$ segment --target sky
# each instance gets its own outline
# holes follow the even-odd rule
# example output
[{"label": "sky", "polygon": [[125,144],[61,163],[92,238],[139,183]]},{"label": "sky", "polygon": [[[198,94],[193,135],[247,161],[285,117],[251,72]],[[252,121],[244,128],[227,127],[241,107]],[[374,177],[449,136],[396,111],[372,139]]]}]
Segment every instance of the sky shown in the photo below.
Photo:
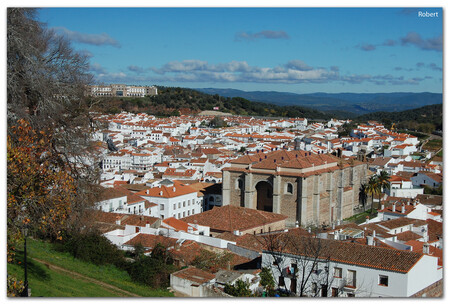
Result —
[{"label": "sky", "polygon": [[44,8],[39,10],[39,20],[55,31],[71,40],[73,48],[89,56],[90,68],[97,83],[120,83],[142,85],[176,86],[194,88],[230,88],[248,91],[278,91],[298,93],[324,92],[331,93],[349,92],[360,93],[393,92],[427,92],[442,93],[443,61],[443,25],[442,8],[223,8]]}]

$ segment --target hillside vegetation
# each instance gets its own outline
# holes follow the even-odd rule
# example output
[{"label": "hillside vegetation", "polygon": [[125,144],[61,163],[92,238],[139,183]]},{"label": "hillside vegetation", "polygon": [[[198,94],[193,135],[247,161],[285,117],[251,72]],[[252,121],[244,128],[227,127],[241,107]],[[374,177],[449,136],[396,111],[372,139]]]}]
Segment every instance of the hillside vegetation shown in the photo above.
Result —
[{"label": "hillside vegetation", "polygon": [[426,133],[431,133],[436,130],[442,130],[443,114],[443,108],[442,104],[436,104],[415,109],[398,112],[376,112],[359,116],[355,119],[356,121],[365,122],[369,120],[374,120],[383,123],[386,127],[390,127],[394,122],[397,129],[405,129],[418,131]]},{"label": "hillside vegetation", "polygon": [[438,93],[427,93],[429,92],[415,93],[402,92],[396,93],[322,93],[300,94],[284,92],[270,91],[245,91],[230,89],[224,89],[206,88],[197,90],[210,94],[218,94],[222,96],[233,97],[242,97],[252,101],[258,101],[271,103],[279,105],[299,106],[306,107],[321,111],[334,112],[343,112],[352,113],[355,115],[361,115],[372,112],[385,111],[391,112],[396,111],[403,111],[416,108],[427,105],[442,103],[442,94]]},{"label": "hillside vegetation", "polygon": [[[159,116],[174,116],[182,114],[196,114],[204,110],[212,110],[217,106],[220,111],[238,115],[246,115],[276,117],[305,117],[311,119],[329,119],[337,116],[336,113],[329,113],[299,106],[281,106],[273,104],[260,102],[253,102],[241,97],[225,97],[217,95],[211,95],[190,89],[184,88],[158,87],[158,96],[148,96],[144,98],[121,98],[117,97],[103,98],[97,104],[97,110],[113,113],[117,113],[123,110],[131,112],[145,112]],[[344,116],[340,112],[339,117]],[[350,115],[349,113],[343,113]]]},{"label": "hillside vegetation", "polygon": [[[28,277],[29,285],[33,297],[127,297],[131,296],[140,297],[164,297],[173,296],[173,294],[165,289],[153,289],[145,285],[133,282],[130,276],[127,272],[116,267],[110,264],[106,265],[98,265],[75,258],[68,253],[55,250],[54,245],[44,241],[32,239],[28,239],[27,245],[28,257]],[[8,263],[7,268],[9,274],[14,276],[20,280],[24,280],[23,257],[23,251],[18,251],[16,263]]]}]

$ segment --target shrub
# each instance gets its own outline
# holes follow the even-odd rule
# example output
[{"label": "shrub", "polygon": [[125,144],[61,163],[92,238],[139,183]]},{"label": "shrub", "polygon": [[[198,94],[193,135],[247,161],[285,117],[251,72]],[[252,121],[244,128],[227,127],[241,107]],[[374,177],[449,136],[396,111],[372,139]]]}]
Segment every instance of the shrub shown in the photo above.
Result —
[{"label": "shrub", "polygon": [[64,250],[70,253],[76,258],[93,263],[97,265],[103,265],[107,264],[120,265],[123,263],[123,252],[121,251],[105,237],[94,231],[90,231],[92,232],[80,233],[69,236],[65,243],[63,245]]}]

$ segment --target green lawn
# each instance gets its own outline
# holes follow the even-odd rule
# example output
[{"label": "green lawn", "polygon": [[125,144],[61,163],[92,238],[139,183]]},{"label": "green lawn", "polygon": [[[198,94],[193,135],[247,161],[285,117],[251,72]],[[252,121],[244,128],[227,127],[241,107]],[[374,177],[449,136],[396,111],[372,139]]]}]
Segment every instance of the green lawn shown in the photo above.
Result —
[{"label": "green lawn", "polygon": [[377,216],[377,214],[374,210],[374,214],[371,214],[372,210],[373,209],[370,209],[366,211],[365,212],[354,215],[353,216],[343,220],[346,222],[353,222],[357,224],[360,224],[365,222],[367,215],[371,219]]},{"label": "green lawn", "polygon": [[[49,269],[43,264],[31,260],[28,264],[29,273],[28,271],[29,288],[31,289],[31,296],[34,297],[112,297],[125,296],[125,294],[121,294],[105,288],[96,284],[73,278],[72,276]],[[8,273],[13,275],[18,279],[23,281],[24,277],[24,271],[22,265],[15,265],[7,264]]]},{"label": "green lawn", "polygon": [[[98,280],[143,297],[170,297],[174,295],[166,290],[155,290],[143,285],[132,282],[127,272],[110,265],[106,266],[99,266],[73,258],[70,254],[57,251],[54,249],[52,244],[42,241],[29,239],[27,243],[28,259],[30,267],[29,276],[29,284],[32,289],[32,296],[61,297],[69,296],[78,297],[102,297],[125,296],[125,294],[120,294],[114,293],[110,290],[99,285],[74,278],[67,274],[55,271],[42,264],[32,260],[33,257],[45,261],[49,263],[94,279]],[[19,265],[8,264],[8,273],[14,274],[19,279],[23,279],[23,266]],[[18,252],[19,259],[22,259],[22,253]]]}]

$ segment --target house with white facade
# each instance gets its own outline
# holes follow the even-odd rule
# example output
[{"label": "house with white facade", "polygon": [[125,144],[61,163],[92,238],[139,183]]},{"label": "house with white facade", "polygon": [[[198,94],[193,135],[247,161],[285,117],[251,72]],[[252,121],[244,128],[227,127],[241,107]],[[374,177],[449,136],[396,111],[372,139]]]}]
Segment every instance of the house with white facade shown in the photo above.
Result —
[{"label": "house with white facade", "polygon": [[390,185],[387,191],[388,195],[396,197],[414,198],[419,194],[423,194],[424,189],[420,187],[415,187],[412,182],[411,179],[405,177],[397,176],[394,175],[390,177],[389,182]]},{"label": "house with white facade", "polygon": [[160,185],[159,187],[155,187],[135,193],[150,202],[159,205],[159,217],[163,220],[167,218],[174,217],[178,219],[197,214],[202,212],[202,197],[199,198],[196,190],[187,185],[181,183],[177,181],[173,181],[173,185],[169,186]]},{"label": "house with white facade", "polygon": [[[438,265],[438,258],[422,253],[371,246],[348,242],[307,237],[299,237],[294,241],[286,242],[282,249],[278,251],[264,249],[262,256],[262,266],[270,268],[279,287],[297,295],[325,297],[409,297],[424,293],[424,289],[439,282],[443,277],[443,268]],[[305,250],[304,245],[308,243],[309,250]],[[302,281],[303,274],[307,279]]]},{"label": "house with white facade", "polygon": [[419,187],[424,185],[433,188],[439,187],[442,184],[443,180],[443,176],[444,175],[431,172],[422,171],[415,173],[411,178],[411,180],[413,184],[413,186]]}]

